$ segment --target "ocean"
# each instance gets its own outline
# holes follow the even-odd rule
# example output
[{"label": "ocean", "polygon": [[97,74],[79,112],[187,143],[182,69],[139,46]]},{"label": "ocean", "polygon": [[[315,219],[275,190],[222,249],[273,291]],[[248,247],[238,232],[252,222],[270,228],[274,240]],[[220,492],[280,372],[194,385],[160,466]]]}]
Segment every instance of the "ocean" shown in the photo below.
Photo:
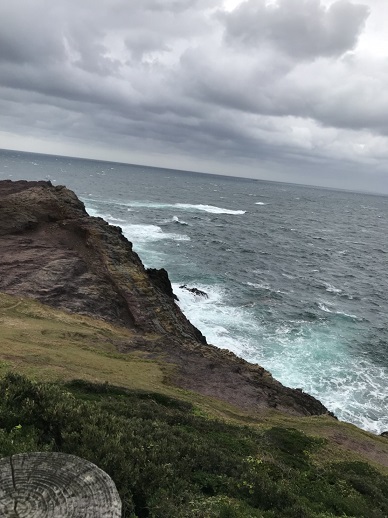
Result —
[{"label": "ocean", "polygon": [[[339,418],[378,434],[388,429],[388,281],[386,271],[388,252],[386,233],[388,226],[388,197],[361,193],[138,166],[73,158],[7,151],[0,152],[0,179],[51,180],[54,185],[65,184],[83,200],[90,215],[102,217],[112,224],[120,226],[146,266],[167,269],[181,308],[212,344],[225,348],[250,361],[262,365],[286,386],[300,388],[318,398]],[[208,299],[183,289],[182,285],[197,288],[207,293]]]}]

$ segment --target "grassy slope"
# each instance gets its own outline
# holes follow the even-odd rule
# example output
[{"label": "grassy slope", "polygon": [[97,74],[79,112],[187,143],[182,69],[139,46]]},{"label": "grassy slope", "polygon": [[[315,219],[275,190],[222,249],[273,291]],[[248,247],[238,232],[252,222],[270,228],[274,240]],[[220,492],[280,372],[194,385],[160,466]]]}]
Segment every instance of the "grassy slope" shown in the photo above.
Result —
[{"label": "grassy slope", "polygon": [[[374,436],[351,425],[339,422],[325,416],[300,418],[283,415],[273,411],[258,415],[244,413],[222,402],[171,386],[166,382],[171,366],[159,361],[147,359],[143,353],[126,355],[117,353],[112,344],[112,340],[130,339],[130,332],[90,318],[67,314],[32,301],[0,294],[0,376],[15,371],[36,380],[65,382],[74,379],[80,379],[127,388],[139,395],[145,391],[162,394],[193,405],[192,415],[206,416],[209,423],[213,417],[222,418],[231,425],[244,424],[260,435],[274,429],[296,429],[316,438],[325,440],[309,452],[309,459],[316,467],[329,465],[332,461],[367,461],[382,474],[388,475],[388,440]],[[241,516],[262,516],[254,514],[241,510]],[[238,432],[227,431],[225,436],[234,435]],[[236,503],[234,516],[240,516]],[[385,516],[371,512],[370,516]],[[184,414],[187,410],[181,410],[181,420]],[[210,516],[223,516],[221,512]],[[81,399],[90,397],[81,394]],[[268,453],[276,457],[277,453]]]},{"label": "grassy slope", "polygon": [[173,367],[161,360],[149,360],[143,350],[129,354],[119,354],[112,342],[131,339],[132,334],[128,329],[115,327],[105,322],[78,315],[60,311],[26,298],[15,297],[0,293],[0,376],[12,370],[36,380],[47,381],[66,381],[78,378],[99,383],[107,383],[130,389],[154,391],[193,403],[214,416],[222,416],[229,413],[239,419],[241,411],[223,402],[169,385],[166,381]]},{"label": "grassy slope", "polygon": [[0,294],[0,353],[2,370],[14,369],[33,378],[48,381],[82,378],[91,381],[114,383],[128,388],[161,389],[163,384],[163,374],[160,366],[136,355],[118,354],[114,347],[110,342],[111,337],[131,337],[130,333],[124,329],[115,329],[104,322],[59,311],[26,299],[22,299]]}]

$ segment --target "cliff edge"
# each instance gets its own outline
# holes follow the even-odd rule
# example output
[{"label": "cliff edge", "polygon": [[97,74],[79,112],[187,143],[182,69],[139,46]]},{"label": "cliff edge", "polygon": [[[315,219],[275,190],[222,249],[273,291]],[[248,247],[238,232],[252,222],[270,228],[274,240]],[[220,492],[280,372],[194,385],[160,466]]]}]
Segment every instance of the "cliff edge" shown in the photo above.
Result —
[{"label": "cliff edge", "polygon": [[191,324],[176,304],[167,272],[163,270],[147,270],[119,227],[110,225],[102,219],[89,216],[83,204],[73,192],[62,186],[54,186],[49,182],[6,181],[0,181],[0,291],[12,295],[29,297],[53,307],[103,320],[132,331],[131,338],[119,340],[114,344],[119,352],[141,351],[151,359],[160,358],[174,366],[170,381],[180,387],[220,399],[246,410],[255,411],[272,408],[295,415],[319,415],[329,412],[318,400],[303,392],[284,387],[260,366],[251,364],[229,352],[207,344],[203,334]]}]

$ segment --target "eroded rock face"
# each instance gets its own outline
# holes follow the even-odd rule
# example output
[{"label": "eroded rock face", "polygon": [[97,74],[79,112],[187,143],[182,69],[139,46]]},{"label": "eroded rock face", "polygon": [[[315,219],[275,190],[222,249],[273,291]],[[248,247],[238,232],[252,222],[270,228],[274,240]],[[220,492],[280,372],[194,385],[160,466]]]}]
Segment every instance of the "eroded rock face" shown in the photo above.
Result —
[{"label": "eroded rock face", "polygon": [[167,272],[163,270],[146,270],[119,227],[109,225],[103,219],[88,216],[83,204],[73,192],[62,186],[54,186],[50,182],[0,181],[0,291],[15,295],[31,297],[51,306],[109,321],[114,324],[131,328],[134,338],[114,344],[120,352],[142,351],[152,358],[160,357],[176,366],[171,380],[181,387],[223,400],[247,410],[259,411],[268,407],[296,415],[317,415],[329,412],[320,402],[308,394],[284,387],[259,365],[253,365],[229,352],[207,344],[204,335],[187,320],[176,304]]},{"label": "eroded rock face", "polygon": [[30,296],[52,306],[107,320],[115,324],[122,325],[148,333],[155,332],[164,335],[172,335],[206,343],[204,337],[186,318],[175,304],[167,272],[147,272],[136,253],[132,249],[132,245],[123,235],[120,228],[109,225],[102,219],[88,216],[82,203],[73,192],[61,186],[54,187],[48,182],[15,182],[5,181],[0,183],[0,290],[12,294]]}]

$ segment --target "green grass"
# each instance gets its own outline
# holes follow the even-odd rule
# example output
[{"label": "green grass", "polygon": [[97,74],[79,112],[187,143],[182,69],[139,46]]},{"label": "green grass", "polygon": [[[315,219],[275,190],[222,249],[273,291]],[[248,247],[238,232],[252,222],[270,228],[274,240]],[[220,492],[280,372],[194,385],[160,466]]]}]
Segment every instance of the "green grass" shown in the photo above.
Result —
[{"label": "green grass", "polygon": [[165,363],[163,357],[151,359],[144,350],[125,354],[118,353],[114,343],[130,341],[134,338],[130,331],[96,320],[55,310],[30,300],[0,294],[0,456],[25,451],[59,450],[78,455],[94,462],[111,475],[117,484],[127,516],[170,518],[311,517],[354,516],[377,517],[388,516],[388,440],[326,416],[296,417],[272,410],[248,413],[219,400],[180,389],[170,382],[173,365]]},{"label": "green grass", "polygon": [[112,343],[114,339],[131,340],[131,333],[124,329],[116,329],[106,323],[88,318],[69,314],[49,308],[27,299],[20,299],[16,305],[12,297],[0,294],[0,369],[14,369],[29,376],[50,381],[71,379],[79,377],[93,381],[114,383],[131,388],[162,388],[164,375],[160,365],[136,354],[129,355],[119,354]]},{"label": "green grass", "polygon": [[317,463],[314,455],[326,446],[327,440],[307,435],[293,428],[271,427],[264,429],[232,424],[195,415],[194,408],[191,404],[156,393],[126,390],[104,384],[97,385],[81,380],[64,384],[33,382],[19,375],[9,374],[0,383],[0,454],[4,456],[19,452],[39,450],[60,451],[74,454],[94,462],[113,477],[122,499],[126,516],[169,518],[174,517],[266,517],[302,518],[337,516],[383,518],[388,514],[388,478],[366,463],[345,461]]}]

